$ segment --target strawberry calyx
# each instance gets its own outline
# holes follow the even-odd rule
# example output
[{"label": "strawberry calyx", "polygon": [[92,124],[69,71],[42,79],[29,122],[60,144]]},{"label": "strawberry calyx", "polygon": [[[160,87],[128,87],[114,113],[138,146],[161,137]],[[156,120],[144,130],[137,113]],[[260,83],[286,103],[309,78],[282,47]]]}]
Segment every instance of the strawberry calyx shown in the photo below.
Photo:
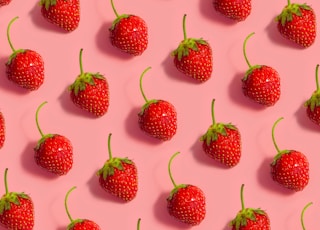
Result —
[{"label": "strawberry calyx", "polygon": [[316,72],[315,77],[316,75],[316,89],[312,94],[310,98],[304,103],[305,106],[310,108],[311,111],[314,111],[315,107],[316,107],[320,106],[320,90],[318,78],[318,74],[319,64],[317,64],[316,68]]},{"label": "strawberry calyx", "polygon": [[211,108],[212,124],[208,129],[206,133],[199,139],[202,141],[206,141],[206,144],[209,146],[211,142],[215,141],[218,139],[218,135],[222,135],[225,136],[227,135],[226,128],[234,130],[237,130],[236,126],[230,123],[218,123],[215,121],[214,108],[215,99],[213,99],[211,104]]},{"label": "strawberry calyx", "polygon": [[180,43],[177,49],[175,49],[172,53],[173,56],[177,56],[178,60],[180,61],[184,56],[188,56],[190,50],[196,51],[200,50],[198,48],[198,44],[207,45],[208,45],[207,41],[206,41],[201,38],[188,38],[186,32],[186,27],[185,23],[186,19],[186,14],[184,14],[183,19],[183,28],[184,40],[180,42]]},{"label": "strawberry calyx", "polygon": [[57,4],[57,0],[40,0],[39,4],[40,6],[44,6],[47,11],[51,5],[52,6],[53,6]]},{"label": "strawberry calyx", "polygon": [[245,72],[245,76],[243,77],[243,81],[247,80],[248,76],[250,76],[255,69],[258,69],[262,67],[262,65],[253,65],[255,66],[250,66],[249,69]]},{"label": "strawberry calyx", "polygon": [[127,14],[123,14],[119,15],[114,5],[113,0],[111,0],[111,4],[114,14],[115,12],[116,18],[112,23],[112,25],[110,29],[111,30],[113,30],[115,27],[122,19],[130,17],[132,15]]},{"label": "strawberry calyx", "polygon": [[301,9],[308,10],[312,10],[312,8],[308,5],[306,3],[302,4],[294,3],[290,3],[290,0],[288,0],[288,4],[276,18],[275,20],[281,22],[282,27],[283,26],[288,22],[292,21],[294,15],[301,17],[302,16]]}]

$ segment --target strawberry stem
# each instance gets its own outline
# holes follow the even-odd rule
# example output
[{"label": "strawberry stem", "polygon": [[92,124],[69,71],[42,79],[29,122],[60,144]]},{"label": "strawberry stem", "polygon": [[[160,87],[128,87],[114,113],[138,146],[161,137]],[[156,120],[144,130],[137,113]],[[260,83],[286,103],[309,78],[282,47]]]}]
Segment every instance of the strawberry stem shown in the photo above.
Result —
[{"label": "strawberry stem", "polygon": [[14,18],[9,22],[7,29],[7,38],[10,46],[13,52],[15,52],[16,51],[13,46],[10,38],[10,32],[9,34],[11,26],[14,21],[19,18],[18,16]]},{"label": "strawberry stem", "polygon": [[214,107],[215,99],[213,99],[211,105],[211,110],[212,122],[213,126],[216,122],[215,119],[214,111]]},{"label": "strawberry stem", "polygon": [[319,85],[318,74],[319,64],[317,64],[316,69],[316,90],[319,91]]},{"label": "strawberry stem", "polygon": [[109,159],[112,159],[113,158],[111,148],[111,138],[112,134],[110,133],[108,137],[108,149]]},{"label": "strawberry stem", "polygon": [[246,62],[250,69],[252,66],[249,61],[246,54],[246,45],[249,38],[255,34],[254,32],[253,32],[249,34],[246,38],[243,44],[243,51],[244,57]]},{"label": "strawberry stem", "polygon": [[117,18],[119,17],[119,15],[116,10],[114,5],[113,0],[111,0],[111,5],[114,12]]},{"label": "strawberry stem", "polygon": [[245,209],[244,200],[243,192],[244,188],[244,184],[242,184],[241,187],[240,193],[241,203],[241,207],[242,211]]},{"label": "strawberry stem", "polygon": [[171,165],[172,161],[175,157],[176,156],[179,154],[180,154],[180,152],[176,152],[176,153],[172,155],[169,161],[168,168],[170,178],[172,183],[173,183],[174,187],[177,187],[177,185],[174,180],[172,176],[171,169]]},{"label": "strawberry stem", "polygon": [[83,73],[82,57],[82,55],[83,50],[81,47],[79,57],[80,71],[80,75],[84,74]]},{"label": "strawberry stem", "polygon": [[70,214],[68,207],[67,202],[69,195],[76,187],[77,186],[75,186],[71,188],[67,193],[65,197],[65,203],[64,201],[65,205],[65,209],[67,214],[70,221],[71,222],[73,222],[74,221]]},{"label": "strawberry stem", "polygon": [[304,214],[306,210],[309,206],[313,204],[312,202],[309,202],[303,209],[301,213],[301,223],[303,230],[306,230],[304,223]]},{"label": "strawberry stem", "polygon": [[142,84],[142,80],[146,72],[151,69],[151,67],[147,67],[142,73],[140,77],[140,90],[143,97],[146,103],[147,101],[148,103],[148,99],[147,99],[143,90]]},{"label": "strawberry stem", "polygon": [[291,3],[290,0],[288,0],[288,5],[292,4]]},{"label": "strawberry stem", "polygon": [[276,126],[283,118],[284,117],[280,117],[274,124],[272,128],[272,140],[275,147],[278,153],[280,153],[281,152],[276,142],[274,135],[274,131]]},{"label": "strawberry stem", "polygon": [[47,102],[46,100],[45,102],[44,102],[37,108],[36,113],[36,123],[38,130],[42,137],[44,136],[44,135],[39,125],[38,118],[38,114],[40,110]]},{"label": "strawberry stem", "polygon": [[9,190],[8,189],[7,176],[8,168],[5,169],[4,178],[5,190],[5,194],[8,194]]},{"label": "strawberry stem", "polygon": [[141,218],[139,218],[137,224],[137,230],[140,230],[140,226]]},{"label": "strawberry stem", "polygon": [[183,30],[184,40],[188,39],[187,38],[186,27],[186,16],[188,15],[184,14],[183,19]]}]

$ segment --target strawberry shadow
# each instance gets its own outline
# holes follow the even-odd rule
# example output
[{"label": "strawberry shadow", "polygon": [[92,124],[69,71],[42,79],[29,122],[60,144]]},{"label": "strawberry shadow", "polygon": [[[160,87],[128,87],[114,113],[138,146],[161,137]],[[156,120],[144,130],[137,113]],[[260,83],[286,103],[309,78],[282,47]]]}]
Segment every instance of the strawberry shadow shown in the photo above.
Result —
[{"label": "strawberry shadow", "polygon": [[164,192],[160,193],[154,205],[154,214],[157,219],[161,222],[166,224],[168,226],[174,226],[178,228],[179,229],[191,229],[191,227],[185,224],[180,222],[169,215],[167,208],[167,197],[169,196],[170,192],[169,190],[168,192]]},{"label": "strawberry shadow", "polygon": [[56,229],[57,230],[66,230],[67,229],[67,225],[65,226],[61,226]]},{"label": "strawberry shadow", "polygon": [[21,164],[24,169],[30,173],[36,176],[42,177],[46,179],[56,179],[60,177],[56,175],[46,171],[46,170],[37,165],[34,159],[34,148],[36,147],[37,143],[37,141],[33,141],[33,142],[28,143],[25,148],[21,155]]},{"label": "strawberry shadow", "polygon": [[265,159],[264,159],[261,164],[258,170],[257,175],[257,179],[260,184],[261,185],[266,189],[267,189],[271,192],[278,193],[286,196],[288,195],[292,195],[296,192],[290,190],[283,187],[272,179],[271,172],[270,164],[272,163],[273,159],[273,157],[269,157]]},{"label": "strawberry shadow", "polygon": [[98,31],[96,35],[96,44],[98,49],[104,53],[108,54],[114,57],[118,58],[122,60],[130,60],[134,58],[134,56],[124,52],[120,50],[113,46],[112,46],[111,42],[109,38],[109,29],[112,24],[112,22],[106,22],[102,24]]},{"label": "strawberry shadow", "polygon": [[302,128],[307,129],[311,131],[316,132],[318,133],[320,130],[320,126],[319,126],[311,121],[307,114],[306,109],[306,107],[301,103],[297,110],[294,114],[296,118],[297,122]]}]

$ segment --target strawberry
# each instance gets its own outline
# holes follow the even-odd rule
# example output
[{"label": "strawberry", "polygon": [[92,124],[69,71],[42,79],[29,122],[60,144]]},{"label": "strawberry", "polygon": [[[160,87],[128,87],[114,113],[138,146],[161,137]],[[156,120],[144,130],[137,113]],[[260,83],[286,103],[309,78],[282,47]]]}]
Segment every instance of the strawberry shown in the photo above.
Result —
[{"label": "strawberry", "polygon": [[230,226],[232,227],[232,230],[251,230],[255,229],[264,230],[270,230],[271,228],[270,224],[270,220],[267,213],[259,208],[245,208],[244,204],[243,193],[244,186],[242,183],[241,190],[241,202],[242,208],[237,214],[235,218],[230,222]]},{"label": "strawberry", "polygon": [[277,152],[271,164],[271,175],[273,180],[282,186],[290,190],[295,191],[301,191],[308,185],[309,179],[309,163],[307,157],[302,153],[298,151],[294,150],[280,150],[277,145],[274,136],[274,130],[279,121],[283,119],[281,116],[274,124],[272,130],[272,139]]},{"label": "strawberry", "polygon": [[171,53],[174,58],[174,64],[177,69],[185,75],[194,79],[199,82],[204,82],[210,79],[212,74],[213,63],[212,50],[210,44],[206,41],[201,38],[188,38],[186,32],[186,28],[185,24],[186,18],[186,13],[183,18],[183,26],[184,40],[182,40],[176,49]]},{"label": "strawberry", "polygon": [[170,140],[176,133],[177,127],[177,113],[175,107],[170,103],[164,100],[157,99],[148,100],[145,95],[143,91],[142,84],[142,80],[145,73],[152,67],[148,67],[142,72],[140,79],[140,89],[143,97],[145,101],[145,103],[138,114],[138,122],[141,130],[150,136],[158,139],[164,141]]},{"label": "strawberry", "polygon": [[77,77],[75,81],[69,86],[70,96],[73,103],[80,108],[92,114],[97,117],[101,117],[108,111],[109,103],[109,88],[108,83],[105,77],[98,73],[91,73],[83,71],[82,62],[82,54],[83,48],[80,51],[80,73]]},{"label": "strawberry", "polygon": [[316,38],[316,16],[314,11],[310,5],[305,4],[292,3],[288,0],[288,4],[284,7],[281,13],[276,17],[277,27],[280,34],[286,39],[291,41],[299,46],[304,48],[309,47],[313,44]]},{"label": "strawberry", "polygon": [[70,221],[70,223],[67,227],[67,230],[98,230],[102,229],[99,227],[99,225],[92,221],[87,219],[73,219],[70,214],[67,203],[69,195],[76,187],[74,186],[68,191],[65,197],[65,203],[64,201],[65,207],[65,209]]},{"label": "strawberry", "polygon": [[38,116],[39,110],[48,102],[43,102],[38,108],[36,112],[36,123],[39,131],[42,136],[34,150],[35,153],[34,158],[37,165],[45,169],[49,172],[59,176],[64,175],[68,173],[72,167],[73,163],[73,148],[70,140],[63,136],[58,134],[44,134],[40,128],[38,121]]},{"label": "strawberry", "polygon": [[28,49],[21,49],[15,50],[12,44],[9,33],[11,26],[14,21],[18,19],[18,17],[15,17],[9,22],[7,30],[7,36],[9,44],[13,52],[6,63],[6,70],[7,78],[19,86],[28,90],[32,91],[36,90],[43,84],[44,80],[44,62],[40,54],[32,50]]},{"label": "strawberry", "polygon": [[241,156],[241,136],[239,131],[237,127],[230,123],[224,124],[226,123],[216,123],[214,113],[214,104],[215,100],[213,98],[211,107],[212,117],[212,125],[208,128],[206,132],[200,139],[203,143],[202,146],[205,153],[210,157],[228,167],[233,167],[239,163]]},{"label": "strawberry", "polygon": [[78,0],[40,0],[41,12],[41,13],[46,20],[51,23],[68,32],[74,31],[74,30],[78,28],[80,20],[80,1]]},{"label": "strawberry", "polygon": [[318,72],[319,66],[317,63],[316,70],[316,89],[312,94],[310,98],[304,103],[305,108],[306,106],[306,111],[307,115],[312,122],[318,125],[320,125],[320,91],[318,79]]},{"label": "strawberry", "polygon": [[0,222],[2,226],[6,229],[23,230],[32,230],[34,226],[34,205],[32,200],[30,196],[22,192],[21,193],[13,192],[9,192],[7,182],[7,173],[8,169],[6,167],[5,172],[5,178],[4,176],[5,184],[5,194],[1,197],[0,202]]},{"label": "strawberry", "polygon": [[303,207],[300,218],[301,223],[303,230],[307,229],[305,228],[304,219],[304,214],[305,212],[308,208],[310,206],[314,203],[310,202],[308,203]]},{"label": "strawberry", "polygon": [[12,1],[10,0],[0,0],[0,7],[3,6],[7,5]]},{"label": "strawberry", "polygon": [[202,190],[198,187],[190,184],[181,184],[177,185],[174,180],[171,173],[171,166],[172,160],[181,152],[177,152],[171,156],[168,167],[169,171],[169,175],[174,187],[171,191],[169,196],[167,198],[167,209],[170,216],[179,221],[188,225],[193,226],[199,225],[204,219],[206,215],[206,199],[205,195]]},{"label": "strawberry", "polygon": [[228,18],[233,20],[237,22],[244,21],[250,15],[252,6],[251,1],[252,0],[214,0],[213,6],[214,5],[215,10]]},{"label": "strawberry", "polygon": [[116,16],[109,30],[110,36],[111,45],[124,52],[134,56],[138,56],[142,54],[147,48],[148,44],[148,28],[146,23],[141,17],[131,14],[123,14],[119,15],[115,9],[113,1],[111,0],[112,8]]},{"label": "strawberry", "polygon": [[280,88],[280,78],[278,72],[274,68],[264,65],[256,65],[252,66],[249,62],[246,55],[246,46],[247,40],[255,33],[250,33],[246,38],[244,42],[243,49],[244,56],[249,68],[246,72],[244,78],[242,78],[242,90],[244,95],[251,100],[259,104],[266,106],[273,106],[280,98],[281,91]]},{"label": "strawberry", "polygon": [[6,129],[5,120],[2,112],[0,112],[0,150],[3,147],[6,139]]},{"label": "strawberry", "polygon": [[133,161],[127,158],[112,157],[111,146],[111,134],[109,134],[108,141],[109,158],[104,164],[102,168],[98,170],[97,174],[99,177],[99,183],[102,188],[109,193],[116,197],[117,197],[126,202],[133,200],[136,196],[138,189],[138,182],[137,167]]}]

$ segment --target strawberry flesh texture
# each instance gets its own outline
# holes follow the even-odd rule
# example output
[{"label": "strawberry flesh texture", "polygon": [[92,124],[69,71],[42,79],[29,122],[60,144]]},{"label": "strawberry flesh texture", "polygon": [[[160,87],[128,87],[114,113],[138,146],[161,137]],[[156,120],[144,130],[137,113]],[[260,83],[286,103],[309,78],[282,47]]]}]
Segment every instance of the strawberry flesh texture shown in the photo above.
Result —
[{"label": "strawberry flesh texture", "polygon": [[190,185],[179,186],[172,191],[170,195],[167,199],[167,208],[170,215],[181,222],[193,226],[198,225],[202,222],[205,217],[206,213],[206,201],[205,196],[202,190],[195,186]]},{"label": "strawberry flesh texture", "polygon": [[109,28],[111,44],[115,47],[126,53],[136,56],[140,55],[147,49],[148,43],[148,29],[145,21],[141,18],[137,16],[133,15],[124,16],[117,20],[111,28]]},{"label": "strawberry flesh texture", "polygon": [[312,122],[320,126],[320,106],[317,106],[312,109],[311,108],[309,105],[306,110],[307,115]]},{"label": "strawberry flesh texture", "polygon": [[70,141],[66,137],[56,134],[55,134],[48,137],[44,138],[44,140],[34,149],[35,153],[34,157],[36,164],[50,172],[57,175],[64,175],[68,173],[72,167],[73,163],[73,148]]},{"label": "strawberry flesh texture", "polygon": [[251,0],[215,0],[213,4],[216,11],[229,18],[236,21],[243,21],[250,15],[251,11]]},{"label": "strawberry flesh texture", "polygon": [[18,52],[12,56],[6,64],[6,71],[8,79],[23,88],[30,90],[36,90],[43,84],[44,80],[44,63],[42,57],[37,52],[30,50],[26,49],[21,52]]},{"label": "strawberry flesh texture", "polygon": [[0,150],[4,145],[4,144],[6,137],[5,123],[5,119],[4,118],[3,113],[0,112]]},{"label": "strawberry flesh texture", "polygon": [[[58,26],[66,31],[73,31],[78,27],[80,20],[80,1],[78,0],[56,0],[55,4],[47,3],[49,1],[50,3],[50,0],[41,0],[40,4],[42,5],[41,10],[41,12],[44,18],[51,23]],[[46,4],[48,4],[48,7],[46,7]]]},{"label": "strawberry flesh texture", "polygon": [[268,216],[265,212],[262,214],[254,212],[254,216],[253,219],[247,218],[246,221],[245,225],[244,225],[237,227],[234,225],[232,226],[232,230],[270,230],[271,228],[270,224],[270,220]]},{"label": "strawberry flesh texture", "polygon": [[161,100],[156,100],[146,104],[138,115],[139,120],[138,122],[140,127],[143,131],[151,136],[164,141],[170,140],[176,133],[177,127],[177,113],[173,105],[167,101]]},{"label": "strawberry flesh texture", "polygon": [[267,106],[273,106],[280,98],[281,91],[280,90],[280,78],[278,72],[274,69],[264,65],[260,65],[262,66],[258,66],[251,68],[246,75],[242,80],[242,90],[244,95],[254,101],[260,104]]},{"label": "strawberry flesh texture", "polygon": [[99,230],[101,229],[99,225],[98,225],[94,222],[90,220],[84,219],[80,219],[82,220],[77,220],[70,224],[67,228],[67,230]]},{"label": "strawberry flesh texture", "polygon": [[[22,198],[19,194],[14,193],[17,197],[18,201],[17,205],[16,203],[10,202],[10,209],[8,210],[4,210],[2,214],[0,214],[0,221],[1,225],[5,227],[7,229],[17,229],[32,230],[34,226],[34,207],[33,203],[31,199],[28,195],[24,194],[22,195],[26,198]],[[3,199],[7,199],[6,196],[11,194],[8,194],[3,196],[0,202],[1,206],[2,205]]]},{"label": "strawberry flesh texture", "polygon": [[284,187],[294,191],[300,191],[304,189],[308,185],[309,179],[309,164],[306,156],[300,152],[292,150],[284,153],[271,164],[271,171],[272,179],[277,182]]}]

